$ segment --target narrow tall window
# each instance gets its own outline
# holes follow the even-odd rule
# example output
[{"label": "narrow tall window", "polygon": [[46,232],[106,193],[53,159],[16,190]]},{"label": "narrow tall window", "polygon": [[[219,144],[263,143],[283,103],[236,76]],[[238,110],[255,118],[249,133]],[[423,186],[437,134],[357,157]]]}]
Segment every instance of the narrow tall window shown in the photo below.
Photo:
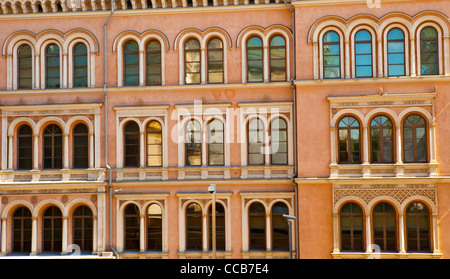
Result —
[{"label": "narrow tall window", "polygon": [[339,121],[338,128],[338,137],[339,163],[360,163],[360,125],[358,121],[354,117],[350,116],[346,116]]},{"label": "narrow tall window", "polygon": [[185,162],[186,166],[200,166],[202,163],[202,135],[200,123],[196,120],[191,120],[186,124],[185,131]]},{"label": "narrow tall window", "polygon": [[388,117],[380,115],[375,117],[371,122],[370,127],[370,133],[371,155],[371,161],[374,163],[393,163],[394,159],[393,138],[393,126],[392,122]]},{"label": "narrow tall window", "polygon": [[197,39],[192,38],[187,40],[184,47],[185,53],[185,84],[201,84],[201,65],[200,44]]},{"label": "narrow tall window", "polygon": [[284,202],[278,202],[273,205],[272,210],[272,249],[275,251],[288,251],[290,247],[289,246],[289,226],[287,222],[282,215],[288,214],[288,208]]},{"label": "narrow tall window", "polygon": [[202,210],[200,206],[196,203],[191,203],[186,209],[186,250],[193,250],[202,251]]},{"label": "narrow tall window", "polygon": [[427,162],[427,124],[425,120],[422,116],[416,114],[412,114],[405,118],[403,125],[403,137],[404,159],[404,163],[420,163]]},{"label": "narrow tall window", "polygon": [[140,138],[139,127],[137,123],[133,121],[129,121],[125,126],[124,131],[124,151],[125,167],[139,167],[140,147]]},{"label": "narrow tall window", "polygon": [[422,203],[418,202],[414,202],[410,205],[409,205],[406,211],[406,224],[407,252],[431,252],[430,222],[430,214],[427,206]]},{"label": "narrow tall window", "polygon": [[12,225],[12,252],[31,252],[32,232],[32,216],[30,210],[23,206],[16,209],[13,214],[12,219],[13,224]]},{"label": "narrow tall window", "polygon": [[260,202],[255,202],[250,205],[249,210],[249,250],[261,250],[266,251],[266,212],[264,207]]},{"label": "narrow tall window", "polygon": [[254,118],[249,121],[248,126],[247,136],[248,148],[248,165],[264,165],[264,126],[261,120],[257,118]]},{"label": "narrow tall window", "polygon": [[207,61],[208,65],[207,70],[208,68],[208,83],[224,83],[224,60],[223,45],[222,41],[218,38],[212,38],[207,45],[207,56],[208,60]]},{"label": "narrow tall window", "polygon": [[161,207],[157,204],[151,204],[147,210],[147,249],[151,251],[162,251],[162,211]]},{"label": "narrow tall window", "polygon": [[42,235],[43,237],[43,252],[62,252],[62,214],[60,210],[55,206],[50,206],[44,211],[43,218],[43,231]]},{"label": "narrow tall window", "polygon": [[148,123],[146,131],[147,133],[147,166],[162,166],[162,126],[158,121],[154,120]]},{"label": "narrow tall window", "polygon": [[87,48],[85,44],[83,43],[78,43],[74,46],[73,53],[73,86],[76,87],[88,87],[88,59]]},{"label": "narrow tall window", "polygon": [[134,204],[130,204],[126,206],[124,214],[125,244],[125,250],[129,250],[133,251],[140,250],[140,221],[139,208]]},{"label": "narrow tall window", "polygon": [[393,28],[395,29],[390,30],[387,36],[387,44],[388,66],[388,76],[405,76],[405,39],[403,31],[397,28]]},{"label": "narrow tall window", "polygon": [[[225,243],[225,211],[223,205],[219,203],[216,203],[216,250],[220,251],[224,251],[226,250]],[[210,205],[209,208],[208,212],[209,230],[209,249],[212,249],[212,205]]]},{"label": "narrow tall window", "polygon": [[250,38],[247,42],[247,82],[263,82],[263,51],[262,40],[258,37],[255,36]]},{"label": "narrow tall window", "polygon": [[271,38],[270,43],[270,81],[286,81],[287,78],[286,73],[286,43],[284,38],[280,35],[276,35]]},{"label": "narrow tall window", "polygon": [[127,41],[124,46],[124,86],[139,86],[139,51],[138,44],[134,41]]},{"label": "narrow tall window", "polygon": [[271,165],[284,165],[288,164],[288,158],[287,153],[288,155],[287,144],[287,128],[286,121],[281,118],[277,118],[271,121],[271,135],[270,133],[271,138]]},{"label": "narrow tall window", "polygon": [[422,29],[420,35],[420,40],[421,62],[421,75],[439,75],[439,57],[438,52],[439,48],[438,43],[438,33],[435,28],[429,26]]},{"label": "narrow tall window", "polygon": [[45,55],[46,69],[45,73],[46,81],[46,88],[60,88],[60,51],[58,45],[54,44],[50,44],[46,49]]},{"label": "narrow tall window", "polygon": [[89,162],[88,164],[89,156],[89,135],[87,126],[83,123],[79,123],[74,127],[73,132],[73,168],[88,168]]},{"label": "narrow tall window", "polygon": [[355,38],[355,63],[356,77],[373,77],[372,62],[372,37],[370,33],[366,30],[361,30],[356,33]]},{"label": "narrow tall window", "polygon": [[355,203],[350,202],[345,204],[341,209],[339,214],[340,224],[340,229],[341,251],[363,251],[364,246],[363,225],[363,212],[360,206]]},{"label": "narrow tall window", "polygon": [[208,123],[208,165],[224,165],[224,130],[223,123],[219,120],[215,119]]},{"label": "narrow tall window", "polygon": [[162,85],[162,78],[161,55],[161,43],[157,40],[150,40],[147,44],[146,51],[146,55],[147,67],[146,71],[147,75],[147,85]]},{"label": "narrow tall window", "polygon": [[381,252],[391,252],[397,250],[397,238],[396,215],[396,211],[389,203],[383,202],[376,205],[373,210],[373,214],[372,218],[373,224],[373,230],[374,244],[379,245]]},{"label": "narrow tall window", "polygon": [[76,208],[73,214],[73,238],[74,244],[78,245],[81,251],[93,251],[93,215],[91,210],[88,206],[81,205]]},{"label": "narrow tall window", "polygon": [[341,78],[340,53],[340,39],[338,34],[333,31],[329,31],[324,35],[323,40],[323,74],[324,78]]},{"label": "narrow tall window", "polygon": [[18,130],[18,144],[17,142],[18,148],[18,164],[17,168],[20,170],[28,170],[32,169],[33,146],[33,141],[32,130],[30,126],[26,125],[22,125]]},{"label": "narrow tall window", "polygon": [[51,124],[46,127],[44,131],[43,140],[43,165],[44,169],[62,169],[62,157],[63,151],[62,136],[62,131],[60,127],[55,124]]},{"label": "narrow tall window", "polygon": [[21,89],[32,89],[32,79],[33,75],[32,70],[32,50],[30,46],[26,44],[24,44],[19,47],[18,52],[18,88]]}]

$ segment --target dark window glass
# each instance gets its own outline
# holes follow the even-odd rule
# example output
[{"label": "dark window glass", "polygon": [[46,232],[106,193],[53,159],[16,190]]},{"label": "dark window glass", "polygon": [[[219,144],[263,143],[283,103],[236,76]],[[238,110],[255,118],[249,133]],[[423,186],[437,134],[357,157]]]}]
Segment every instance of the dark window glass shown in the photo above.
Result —
[{"label": "dark window glass", "polygon": [[201,84],[201,61],[200,48],[200,44],[198,40],[193,38],[186,41],[185,46],[185,84]]},{"label": "dark window glass", "polygon": [[360,206],[355,203],[350,202],[341,207],[339,218],[340,218],[341,244],[341,251],[363,251],[364,247],[363,224],[363,212]]},{"label": "dark window glass", "polygon": [[191,203],[186,210],[186,250],[193,250],[202,251],[202,211],[201,206],[196,203]]},{"label": "dark window glass", "polygon": [[387,36],[388,65],[388,76],[405,76],[405,39],[403,31],[397,28],[393,28],[395,29],[390,30]]},{"label": "dark window glass", "polygon": [[162,74],[161,61],[161,45],[159,41],[155,40],[152,40],[148,42],[146,50],[147,70],[146,69],[147,75],[147,85],[162,85],[162,77],[161,72]]},{"label": "dark window glass", "polygon": [[372,64],[372,37],[370,33],[366,30],[361,30],[356,33],[355,38],[355,63],[356,77],[373,77]]},{"label": "dark window glass", "polygon": [[60,127],[54,124],[51,124],[46,127],[44,131],[43,140],[43,161],[44,159],[43,165],[44,169],[62,169],[62,157],[63,151],[62,136],[62,131]]},{"label": "dark window glass", "polygon": [[264,126],[261,120],[257,118],[254,118],[249,121],[247,135],[248,133],[248,165],[264,165]]},{"label": "dark window glass", "polygon": [[222,41],[218,38],[212,38],[208,43],[207,48],[208,68],[207,66],[208,72],[208,83],[224,83],[224,76],[223,45]]},{"label": "dark window glass", "polygon": [[18,207],[14,212],[12,218],[12,252],[31,252],[32,232],[32,217],[31,213],[29,209],[24,207]]},{"label": "dark window glass", "polygon": [[186,166],[200,166],[202,163],[202,134],[201,127],[199,122],[195,120],[191,120],[186,124],[185,131],[185,152],[186,156],[185,161]]},{"label": "dark window glass", "polygon": [[370,128],[371,160],[374,163],[394,163],[393,135],[393,126],[392,122],[388,117],[384,116],[376,116],[371,122]]},{"label": "dark window glass", "polygon": [[154,120],[148,123],[147,128],[147,166],[162,166],[162,126],[158,121]]},{"label": "dark window glass", "polygon": [[139,53],[138,44],[134,41],[127,41],[124,46],[124,86],[139,86]]},{"label": "dark window glass", "polygon": [[46,252],[62,252],[62,213],[56,206],[51,206],[45,210],[43,216],[43,251]]},{"label": "dark window glass", "polygon": [[431,27],[426,27],[421,30],[420,36],[421,66],[421,75],[439,75],[439,57],[438,52],[439,48],[438,43],[438,34],[435,28]]},{"label": "dark window glass", "polygon": [[78,206],[75,210],[73,214],[73,238],[74,244],[78,245],[81,251],[93,251],[93,215],[91,210],[89,207],[82,205],[83,206]]},{"label": "dark window glass", "polygon": [[[216,250],[220,251],[224,251],[226,250],[225,243],[225,211],[223,205],[219,203],[216,203]],[[212,249],[212,207],[210,204],[208,213],[209,229],[209,249],[213,250]]]},{"label": "dark window glass", "polygon": [[46,88],[60,88],[60,52],[59,47],[55,44],[49,44],[51,45],[47,46],[45,55],[46,67],[45,78],[46,76]]},{"label": "dark window glass", "polygon": [[273,205],[272,210],[272,249],[275,251],[289,251],[289,225],[287,221],[283,218],[283,214],[288,214],[288,207],[282,202],[278,202]]},{"label": "dark window glass", "polygon": [[124,214],[125,232],[125,250],[132,251],[140,250],[140,221],[139,208],[134,204],[130,204],[126,206]]},{"label": "dark window glass", "polygon": [[32,50],[30,46],[26,44],[23,45],[18,48],[18,88],[21,89],[31,89],[32,87],[33,68],[32,65]]},{"label": "dark window glass", "polygon": [[270,81],[285,81],[287,77],[286,76],[286,44],[285,39],[281,36],[277,35],[272,37],[270,41]]},{"label": "dark window glass", "polygon": [[340,67],[340,39],[338,34],[333,31],[329,31],[324,35],[323,40],[323,66],[324,78],[341,78]]},{"label": "dark window glass", "polygon": [[249,250],[266,250],[266,212],[264,207],[260,202],[255,202],[250,205],[249,212]]},{"label": "dark window glass", "polygon": [[248,82],[263,82],[263,53],[262,40],[258,37],[251,37],[247,42],[247,78]]},{"label": "dark window glass", "polygon": [[419,115],[413,114],[405,118],[403,125],[403,133],[404,163],[414,163],[427,162],[427,125],[425,119]]},{"label": "dark window glass", "polygon": [[133,121],[129,121],[125,126],[124,131],[124,136],[125,138],[124,143],[124,147],[125,167],[138,167],[140,162],[139,160],[140,154],[140,138],[139,127],[137,123]]},{"label": "dark window glass", "polygon": [[346,116],[339,121],[338,128],[338,137],[339,163],[360,163],[360,125],[358,121],[354,117],[350,116]]},{"label": "dark window glass", "polygon": [[88,59],[87,48],[85,44],[81,43],[77,43],[74,48],[73,51],[73,86],[76,87],[88,87]]},{"label": "dark window glass", "polygon": [[406,213],[406,222],[407,250],[409,252],[431,252],[431,246],[430,223],[430,214],[427,206],[419,202],[415,202],[408,206]]},{"label": "dark window glass", "polygon": [[18,130],[18,169],[23,170],[27,170],[32,169],[33,147],[33,141],[32,130],[30,126],[26,125],[22,125]]},{"label": "dark window glass", "polygon": [[73,130],[73,168],[88,168],[89,152],[89,135],[87,125],[80,123],[75,126]]},{"label": "dark window glass", "polygon": [[288,160],[287,137],[287,128],[286,121],[281,118],[277,118],[271,121],[271,165],[284,165],[288,164]]},{"label": "dark window glass", "polygon": [[224,131],[223,124],[220,120],[214,119],[213,121],[209,122],[208,127],[208,161],[209,165],[224,165]]},{"label": "dark window glass", "polygon": [[373,235],[375,244],[379,245],[381,252],[393,252],[397,250],[397,242],[396,213],[394,208],[388,203],[383,202],[376,205],[373,210],[372,223],[373,221]]},{"label": "dark window glass", "polygon": [[162,251],[162,211],[161,207],[157,204],[153,204],[148,207],[147,212],[147,249],[151,251]]}]

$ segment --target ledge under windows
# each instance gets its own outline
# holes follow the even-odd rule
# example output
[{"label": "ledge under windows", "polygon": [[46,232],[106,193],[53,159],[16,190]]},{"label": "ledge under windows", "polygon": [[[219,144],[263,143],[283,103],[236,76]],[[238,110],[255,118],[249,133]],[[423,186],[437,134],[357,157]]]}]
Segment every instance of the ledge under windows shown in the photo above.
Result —
[{"label": "ledge under windows", "polygon": [[438,175],[437,171],[438,165],[437,163],[415,163],[407,164],[404,163],[400,164],[329,164],[330,172],[330,178],[399,178],[410,177],[433,178],[437,177]]},{"label": "ledge under windows", "polygon": [[440,253],[410,253],[382,252],[378,253],[356,252],[331,252],[333,259],[440,259],[443,255]]},{"label": "ledge under windows", "polygon": [[34,170],[6,170],[0,171],[0,182],[12,183],[13,182],[21,183],[26,182],[46,182],[50,181],[65,182],[69,182],[86,181],[93,182],[104,181],[105,177],[105,169],[99,169],[94,168],[90,169],[75,169],[41,170],[42,169]]}]

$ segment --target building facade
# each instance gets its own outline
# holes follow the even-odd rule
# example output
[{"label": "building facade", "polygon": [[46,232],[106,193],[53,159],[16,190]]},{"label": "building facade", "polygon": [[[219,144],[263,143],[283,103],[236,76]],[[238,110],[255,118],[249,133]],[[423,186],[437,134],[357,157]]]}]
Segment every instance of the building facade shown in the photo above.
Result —
[{"label": "building facade", "polygon": [[[216,258],[289,258],[291,253],[296,258],[450,258],[449,218],[450,200],[450,125],[450,6],[447,0],[338,1],[334,0],[277,1],[115,0],[47,1],[1,1],[0,16],[2,56],[0,60],[1,164],[0,176],[1,256],[8,257],[156,258],[213,258],[212,196],[207,187],[216,184]],[[291,222],[282,215],[296,216]]]}]

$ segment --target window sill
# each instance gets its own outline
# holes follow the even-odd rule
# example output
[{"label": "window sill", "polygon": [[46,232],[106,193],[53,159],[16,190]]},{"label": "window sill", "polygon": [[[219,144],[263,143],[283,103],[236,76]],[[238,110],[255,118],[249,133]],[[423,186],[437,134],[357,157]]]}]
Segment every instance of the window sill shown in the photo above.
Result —
[{"label": "window sill", "polygon": [[391,253],[385,252],[387,253],[377,253],[355,252],[331,252],[333,259],[440,259],[443,255],[440,253],[397,253],[393,252]]},{"label": "window sill", "polygon": [[436,163],[410,163],[388,164],[350,164],[339,164],[333,163],[329,165],[330,171],[330,178],[403,178],[407,177],[424,178],[434,178],[438,176],[437,172],[438,164]]}]

